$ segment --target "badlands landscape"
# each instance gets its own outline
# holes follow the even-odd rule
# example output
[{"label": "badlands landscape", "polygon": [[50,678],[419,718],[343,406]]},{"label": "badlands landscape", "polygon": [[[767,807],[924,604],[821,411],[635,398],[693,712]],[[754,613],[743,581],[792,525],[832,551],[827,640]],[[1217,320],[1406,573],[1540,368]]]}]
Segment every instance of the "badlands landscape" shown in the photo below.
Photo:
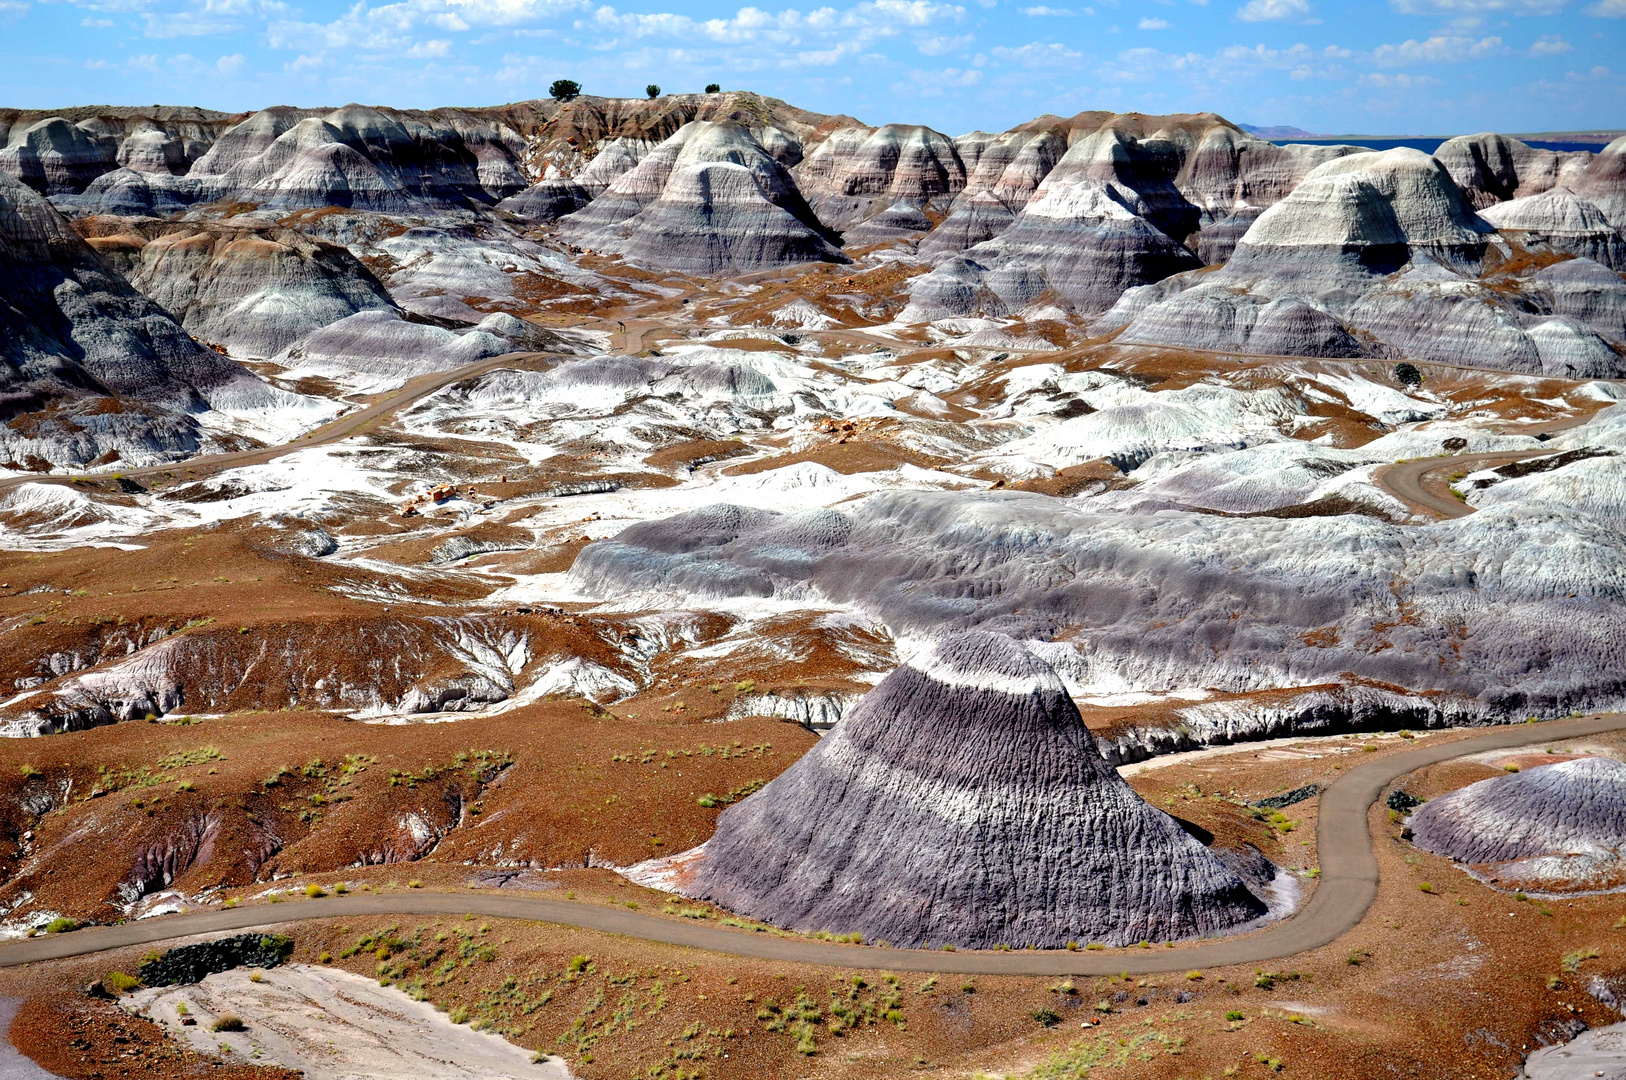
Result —
[{"label": "badlands landscape", "polygon": [[1216,113],[1046,115],[995,134],[867,123],[738,91],[439,109],[103,107],[0,111],[0,875],[0,1073],[61,1078],[774,1077],[1626,1076],[1626,332],[1626,140],[1557,151],[1491,132],[1448,138],[1434,151],[1264,141]]}]

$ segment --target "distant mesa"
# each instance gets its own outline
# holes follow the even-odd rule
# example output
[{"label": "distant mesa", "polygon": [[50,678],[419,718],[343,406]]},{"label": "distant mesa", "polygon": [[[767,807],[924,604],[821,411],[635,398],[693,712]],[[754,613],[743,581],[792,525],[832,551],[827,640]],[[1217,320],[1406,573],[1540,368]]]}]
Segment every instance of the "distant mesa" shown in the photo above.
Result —
[{"label": "distant mesa", "polygon": [[1176,820],[1147,804],[1106,764],[1056,673],[1023,645],[1004,635],[972,630],[954,634],[884,678],[827,737],[759,793],[726,810],[681,891],[763,921],[798,931],[852,933],[906,947],[947,944],[965,947],[1063,947],[1068,941],[1123,944],[1219,934],[1267,914],[1266,905],[1223,860],[1183,830]]},{"label": "distant mesa", "polygon": [[1481,781],[1426,803],[1411,817],[1410,824],[1416,846],[1472,867],[1476,875],[1504,889],[1549,892],[1601,891],[1626,885],[1626,763],[1606,757],[1583,757]]},{"label": "distant mesa", "polygon": [[1262,139],[1271,140],[1306,139],[1324,139],[1328,136],[1319,135],[1291,125],[1258,126],[1241,123],[1236,125],[1243,131]]}]

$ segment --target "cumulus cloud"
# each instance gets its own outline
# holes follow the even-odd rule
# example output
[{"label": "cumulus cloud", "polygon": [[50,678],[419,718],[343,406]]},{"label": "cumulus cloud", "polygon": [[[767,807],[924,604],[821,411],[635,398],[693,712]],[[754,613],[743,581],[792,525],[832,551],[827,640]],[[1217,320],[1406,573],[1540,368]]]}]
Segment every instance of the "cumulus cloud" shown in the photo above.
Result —
[{"label": "cumulus cloud", "polygon": [[1032,42],[1018,47],[997,46],[988,51],[996,58],[1028,67],[1058,66],[1082,59],[1083,54],[1058,43]]},{"label": "cumulus cloud", "polygon": [[972,35],[943,36],[937,35],[917,42],[917,50],[927,56],[937,56],[963,50],[973,43],[974,39]]},{"label": "cumulus cloud", "polygon": [[1382,66],[1399,66],[1415,64],[1457,63],[1506,55],[1509,51],[1501,37],[1491,36],[1476,40],[1466,36],[1438,35],[1422,41],[1408,40],[1397,45],[1387,44],[1379,46],[1373,53],[1373,61]]},{"label": "cumulus cloud", "polygon": [[1585,14],[1595,17],[1620,18],[1626,18],[1626,0],[1599,0],[1597,2],[1584,9]]},{"label": "cumulus cloud", "polygon": [[19,2],[15,0],[0,0],[0,18],[19,17],[27,13],[30,7],[29,3]]},{"label": "cumulus cloud", "polygon": [[913,94],[924,97],[941,96],[949,90],[966,88],[978,85],[983,77],[983,72],[975,68],[948,68],[934,71],[916,69],[907,72],[910,82],[893,84],[892,89],[895,94]]},{"label": "cumulus cloud", "polygon": [[1554,55],[1572,51],[1572,46],[1560,35],[1543,35],[1530,45],[1530,53],[1535,56]]},{"label": "cumulus cloud", "polygon": [[1167,29],[1170,25],[1167,21],[1160,18],[1143,18],[1139,20],[1138,28],[1142,30],[1156,30]]},{"label": "cumulus cloud", "polygon": [[1251,0],[1247,4],[1238,10],[1236,17],[1240,20],[1250,22],[1283,21],[1312,24],[1321,22],[1314,15],[1308,0]]},{"label": "cumulus cloud", "polygon": [[229,76],[237,73],[243,66],[246,58],[241,54],[232,54],[219,57],[216,62],[215,67],[221,74]]},{"label": "cumulus cloud", "polygon": [[1441,80],[1432,76],[1401,73],[1366,73],[1357,78],[1360,85],[1376,88],[1409,89],[1441,84]]},{"label": "cumulus cloud", "polygon": [[1294,80],[1336,77],[1343,71],[1340,62],[1354,56],[1351,50],[1333,44],[1318,49],[1300,43],[1278,50],[1262,44],[1254,46],[1232,45],[1212,54],[1189,52],[1184,54],[1168,53],[1148,47],[1120,51],[1115,60],[1099,68],[1102,79],[1116,83],[1147,83],[1173,78],[1202,92],[1210,92],[1221,86],[1253,81],[1266,71],[1284,72]]}]

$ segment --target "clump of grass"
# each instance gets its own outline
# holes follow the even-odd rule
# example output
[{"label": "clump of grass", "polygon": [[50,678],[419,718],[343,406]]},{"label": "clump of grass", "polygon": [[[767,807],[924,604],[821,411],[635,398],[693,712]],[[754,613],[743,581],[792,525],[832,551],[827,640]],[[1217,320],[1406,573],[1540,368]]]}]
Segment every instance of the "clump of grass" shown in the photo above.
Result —
[{"label": "clump of grass", "polygon": [[347,883],[343,881],[333,884],[332,891],[337,895],[344,895],[349,891]]},{"label": "clump of grass", "polygon": [[211,1025],[211,1032],[241,1032],[246,1030],[246,1025],[242,1019],[234,1014],[225,1014],[216,1019]]},{"label": "clump of grass", "polygon": [[250,973],[249,978],[252,983],[263,983],[264,979],[261,971],[257,970]]},{"label": "clump of grass", "polygon": [[1056,1012],[1047,1008],[1042,1008],[1030,1014],[1034,1021],[1047,1028],[1052,1027],[1059,1023],[1061,1018]]},{"label": "clump of grass", "polygon": [[1185,978],[1189,981],[1197,981],[1203,979],[1203,975],[1201,971],[1197,970],[1191,970],[1186,973]]},{"label": "clump of grass", "polygon": [[1106,947],[1102,944],[1093,942],[1085,946],[1086,951],[1102,951]]},{"label": "clump of grass", "polygon": [[1567,953],[1562,957],[1562,963],[1564,970],[1573,973],[1578,971],[1581,963],[1586,960],[1599,958],[1599,951],[1595,948],[1586,948]]},{"label": "clump of grass", "polygon": [[450,1021],[455,1024],[461,1024],[466,1023],[469,1017],[469,1011],[466,1006],[458,1005],[448,1012],[447,1016]]},{"label": "clump of grass", "polygon": [[1421,892],[1428,894],[1433,894],[1435,890],[1433,885],[1429,882],[1421,882],[1418,887]]},{"label": "clump of grass", "polygon": [[326,896],[327,892],[318,884],[313,882],[307,885],[304,891],[308,898],[318,898]]},{"label": "clump of grass", "polygon": [[60,916],[47,923],[44,931],[49,934],[56,934],[72,932],[81,928],[80,922],[72,917]]},{"label": "clump of grass", "polygon": [[115,970],[107,973],[102,980],[104,987],[116,993],[126,993],[139,987],[142,983],[139,979],[124,972]]},{"label": "clump of grass", "polygon": [[418,879],[412,879],[407,882],[407,887],[410,889],[419,889],[423,887],[423,883]]},{"label": "clump of grass", "polygon": [[576,954],[569,962],[567,966],[567,971],[571,974],[579,974],[585,971],[592,962],[590,957],[582,954]]}]

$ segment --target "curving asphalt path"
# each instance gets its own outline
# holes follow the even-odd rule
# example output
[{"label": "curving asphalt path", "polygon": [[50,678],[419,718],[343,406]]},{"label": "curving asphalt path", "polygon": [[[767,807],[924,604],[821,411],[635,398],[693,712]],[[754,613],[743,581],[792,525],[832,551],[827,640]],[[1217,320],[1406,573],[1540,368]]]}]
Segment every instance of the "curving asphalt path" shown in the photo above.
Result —
[{"label": "curving asphalt path", "polygon": [[[295,451],[339,441],[349,437],[389,414],[413,404],[435,392],[462,380],[502,367],[511,367],[518,361],[554,355],[539,353],[509,353],[418,377],[361,409],[347,413],[291,442],[237,452],[198,456],[163,465],[119,470],[119,475],[132,479],[154,478],[177,473],[191,473],[189,481],[226,469],[265,463]],[[88,471],[77,474],[27,474],[0,479],[0,492],[28,483],[72,484],[75,477],[103,480],[110,478],[111,472]]]},{"label": "curving asphalt path", "polygon": [[[1384,467],[1374,474],[1374,482],[1416,511],[1449,519],[1466,517],[1476,509],[1451,494],[1449,480],[1438,474],[1465,474],[1533,458],[1555,455],[1564,451],[1553,446],[1533,450],[1454,454],[1413,460]],[[1585,425],[1594,418],[1595,412],[1520,429],[1516,434],[1553,433]]]},{"label": "curving asphalt path", "polygon": [[546,922],[743,957],[835,967],[920,972],[1024,976],[1148,974],[1273,961],[1330,944],[1360,922],[1376,896],[1379,873],[1368,822],[1370,808],[1387,786],[1414,770],[1461,756],[1625,729],[1626,713],[1503,727],[1470,738],[1425,746],[1355,767],[1321,795],[1317,841],[1322,874],[1309,902],[1297,914],[1258,933],[1172,949],[1071,952],[1066,951],[954,952],[874,948],[739,931],[640,914],[621,908],[500,894],[403,892],[396,894],[369,893],[176,915],[0,945],[0,968],[215,932],[274,927],[307,920],[368,915],[475,915]]}]

